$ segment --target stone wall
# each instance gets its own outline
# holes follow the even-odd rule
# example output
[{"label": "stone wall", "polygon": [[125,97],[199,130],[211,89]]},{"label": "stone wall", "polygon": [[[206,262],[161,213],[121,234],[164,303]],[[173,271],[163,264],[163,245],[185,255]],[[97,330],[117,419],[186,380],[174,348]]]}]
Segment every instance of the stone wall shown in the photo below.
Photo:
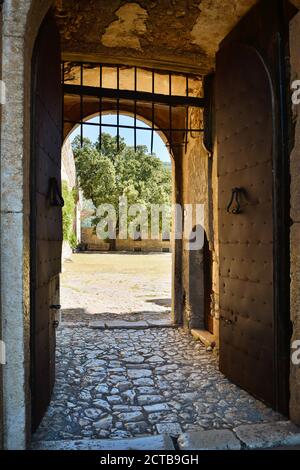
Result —
[{"label": "stone wall", "polygon": [[[214,250],[215,242],[215,234],[213,222],[213,208],[217,206],[212,198],[216,196],[217,192],[217,181],[215,167],[213,173],[213,157],[205,149],[202,142],[203,138],[202,134],[194,135],[190,133],[187,147],[183,157],[182,175],[183,183],[183,204],[204,204],[204,223],[205,235],[208,241],[209,249],[212,253],[214,278],[213,291],[211,301],[212,315],[218,309],[217,288],[217,280],[218,274],[217,257]],[[188,251],[185,246],[183,250],[183,269],[182,273],[183,291],[183,307],[184,325],[189,328],[204,328],[204,262],[208,262],[204,258],[204,254],[203,250],[193,251]],[[193,119],[198,119],[192,114],[189,118]],[[217,330],[217,324],[214,332],[218,337]]]},{"label": "stone wall", "polygon": [[[169,241],[151,240],[146,240],[136,241],[129,239],[126,240],[116,240],[115,250],[118,251],[132,252],[136,251],[149,252],[161,252],[164,250],[171,250],[171,244]],[[82,227],[81,232],[81,240],[83,244],[87,245],[87,249],[93,251],[110,251],[110,244],[105,242],[97,237],[92,228]]]},{"label": "stone wall", "polygon": [[72,150],[71,143],[69,139],[66,139],[66,140],[62,148],[62,162],[61,175],[62,181],[66,181],[68,184],[68,188],[71,189],[75,188],[77,185],[76,171],[75,164],[74,155]]},{"label": "stone wall", "polygon": [[[295,143],[294,148],[291,154],[290,164],[291,182],[291,220],[292,220],[290,245],[291,249],[291,319],[293,326],[293,336],[292,341],[300,340],[300,105],[293,105],[293,114],[295,129]],[[300,12],[291,20],[290,31],[291,72],[291,81],[300,80],[300,63],[299,59],[300,55]],[[290,387],[291,394],[290,407],[291,418],[300,425],[300,367],[295,365],[291,364]]]},{"label": "stone wall", "polygon": [[25,449],[30,437],[30,392],[29,387],[30,355],[29,254],[29,173],[30,151],[30,121],[31,62],[34,43],[41,23],[52,2],[45,0],[34,2],[30,0],[6,0],[3,5],[2,32],[2,79],[6,84],[7,99],[6,105],[1,107],[1,251],[1,320],[3,331],[3,338],[7,347],[8,362],[3,368],[4,448],[13,449]]}]

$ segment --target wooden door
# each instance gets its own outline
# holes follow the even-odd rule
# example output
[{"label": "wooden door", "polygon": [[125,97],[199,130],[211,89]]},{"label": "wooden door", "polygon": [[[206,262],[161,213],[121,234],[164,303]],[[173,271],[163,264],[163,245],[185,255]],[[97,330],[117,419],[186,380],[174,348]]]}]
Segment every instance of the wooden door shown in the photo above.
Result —
[{"label": "wooden door", "polygon": [[62,201],[60,197],[61,187],[62,106],[60,39],[54,18],[50,12],[42,25],[36,43],[32,67],[32,122],[31,195],[31,213],[30,217],[31,231],[31,379],[32,405],[32,426],[34,431],[40,422],[47,408],[50,401],[55,378],[55,315],[59,297],[59,274],[61,270],[62,228]]},{"label": "wooden door", "polygon": [[281,412],[288,414],[289,342],[290,337],[289,320],[288,209],[288,170],[287,135],[288,119],[284,94],[288,84],[284,61],[285,49],[288,39],[284,27],[288,22],[289,8],[283,9],[285,2],[272,2],[265,0],[257,5],[225,40],[221,46],[217,56],[216,77],[216,117],[218,141],[220,285],[220,369],[232,381]]}]

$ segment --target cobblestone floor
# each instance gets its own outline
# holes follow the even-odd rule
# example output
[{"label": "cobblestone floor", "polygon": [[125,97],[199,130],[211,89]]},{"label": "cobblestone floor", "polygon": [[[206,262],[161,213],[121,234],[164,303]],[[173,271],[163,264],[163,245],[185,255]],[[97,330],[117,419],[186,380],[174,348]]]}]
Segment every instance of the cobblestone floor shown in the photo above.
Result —
[{"label": "cobblestone floor", "polygon": [[92,330],[88,328],[70,328],[60,327],[57,336],[57,379],[53,399],[48,411],[35,436],[35,440],[52,440],[90,438],[122,438],[161,433],[166,432],[176,437],[181,431],[191,431],[197,429],[232,428],[240,424],[270,422],[279,420],[283,418],[228,381],[218,370],[216,357],[186,333],[177,329],[115,330]]}]

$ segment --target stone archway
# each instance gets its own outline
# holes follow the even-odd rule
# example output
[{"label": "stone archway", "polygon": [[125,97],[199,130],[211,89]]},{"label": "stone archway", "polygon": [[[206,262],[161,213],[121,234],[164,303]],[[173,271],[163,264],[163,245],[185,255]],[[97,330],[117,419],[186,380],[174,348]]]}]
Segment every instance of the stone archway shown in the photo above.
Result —
[{"label": "stone archway", "polygon": [[2,333],[6,344],[7,363],[3,369],[3,386],[4,448],[13,449],[25,449],[30,437],[30,405],[29,374],[30,369],[29,340],[29,228],[29,182],[30,136],[31,62],[33,47],[41,24],[53,1],[44,0],[38,3],[30,0],[23,0],[15,2],[3,2],[3,13],[2,50],[3,50],[2,79],[5,83],[7,100],[5,105],[1,107],[1,140],[2,148],[1,171],[3,176],[1,208],[1,250],[3,254],[1,261],[1,284],[2,288],[1,311],[3,329]]},{"label": "stone archway", "polygon": [[[183,289],[182,266],[183,262],[182,255],[182,240],[178,239],[172,241],[172,313],[173,319],[176,324],[183,324],[182,295]],[[178,204],[182,205],[182,169],[181,165],[183,148],[178,146],[169,147],[169,152],[172,165],[172,200],[173,204]],[[140,107],[139,113],[136,117],[152,128],[152,122],[151,109]],[[164,128],[168,127],[168,121],[169,117],[168,112],[162,113],[157,112],[154,124],[159,128]],[[88,121],[99,114],[99,106],[97,102],[87,107],[83,121]],[[133,107],[133,103],[128,106],[121,105],[119,111],[120,115],[134,116]],[[176,126],[184,128],[186,116],[184,109],[177,114]],[[70,112],[66,111],[74,121],[78,121],[78,109],[71,108]],[[116,109],[109,106],[103,109],[103,115],[116,113]],[[169,137],[165,132],[158,132],[161,139],[168,145]],[[74,129],[71,125],[65,127],[64,137],[67,138]],[[178,216],[175,212],[174,217]]]}]

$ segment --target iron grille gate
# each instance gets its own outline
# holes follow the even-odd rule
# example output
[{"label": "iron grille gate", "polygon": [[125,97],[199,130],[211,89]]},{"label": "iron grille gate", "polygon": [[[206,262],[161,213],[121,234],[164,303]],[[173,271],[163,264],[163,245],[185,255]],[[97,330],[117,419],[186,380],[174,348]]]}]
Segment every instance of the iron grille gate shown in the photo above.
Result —
[{"label": "iron grille gate", "polygon": [[[203,133],[202,119],[197,120],[197,125],[193,127],[190,123],[190,112],[192,108],[202,110],[205,106],[205,98],[201,96],[202,90],[202,77],[194,75],[136,67],[115,65],[107,65],[91,63],[62,62],[62,81],[65,101],[72,96],[79,97],[79,118],[73,119],[64,118],[64,125],[80,126],[81,145],[83,145],[84,131],[84,125],[97,126],[99,130],[99,143],[101,149],[103,128],[109,127],[117,129],[117,145],[118,151],[120,144],[120,129],[131,129],[134,133],[134,149],[137,150],[137,131],[151,131],[151,152],[153,154],[154,132],[160,132],[167,133],[169,137],[167,146],[172,149],[176,146],[187,146],[189,133]],[[84,121],[87,117],[84,111],[85,100],[91,98],[98,101],[99,123]],[[120,116],[122,112],[120,105],[121,101],[132,102],[134,125],[125,125],[120,123]],[[151,127],[142,127],[138,125],[138,105],[151,105]],[[114,102],[117,124],[105,124],[102,119],[105,101]],[[168,109],[168,127],[160,127],[155,124],[156,120],[157,104],[161,108]],[[185,126],[178,127],[173,125],[173,118],[174,108],[182,108],[185,113]],[[123,70],[132,72],[132,81],[131,86],[120,86],[121,74]],[[138,75],[146,74],[149,82],[149,75],[151,78],[151,90],[140,89]],[[107,74],[115,74],[115,86],[104,86],[104,79]],[[183,132],[185,137],[181,143],[175,143],[173,137],[176,132]],[[156,89],[160,89],[160,80],[166,82],[166,78],[168,83],[168,89],[157,93]],[[180,81],[182,86],[174,86],[176,81]],[[180,92],[174,93],[175,88]]]}]

